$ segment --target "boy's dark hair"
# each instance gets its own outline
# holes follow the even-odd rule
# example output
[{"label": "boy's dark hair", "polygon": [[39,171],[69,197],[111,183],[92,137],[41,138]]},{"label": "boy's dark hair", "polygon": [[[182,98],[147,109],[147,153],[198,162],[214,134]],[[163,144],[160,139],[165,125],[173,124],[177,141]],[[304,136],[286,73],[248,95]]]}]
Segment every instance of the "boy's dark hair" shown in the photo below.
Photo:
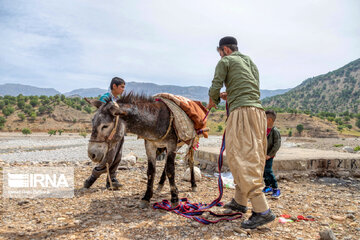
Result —
[{"label": "boy's dark hair", "polygon": [[276,112],[273,110],[266,110],[265,112],[267,116],[268,116],[273,119],[274,122],[276,119]]},{"label": "boy's dark hair", "polygon": [[125,84],[125,82],[122,78],[116,77],[114,77],[111,82],[110,84],[110,88],[112,91],[113,87],[113,83],[114,84],[117,86],[124,84]]}]

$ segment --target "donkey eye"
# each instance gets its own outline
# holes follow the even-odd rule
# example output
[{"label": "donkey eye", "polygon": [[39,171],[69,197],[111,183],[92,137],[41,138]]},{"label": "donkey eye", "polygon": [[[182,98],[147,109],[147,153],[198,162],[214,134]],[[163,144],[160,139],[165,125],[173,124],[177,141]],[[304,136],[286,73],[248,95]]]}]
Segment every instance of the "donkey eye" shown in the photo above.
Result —
[{"label": "donkey eye", "polygon": [[105,125],[102,127],[102,131],[103,130],[109,127],[110,126]]}]

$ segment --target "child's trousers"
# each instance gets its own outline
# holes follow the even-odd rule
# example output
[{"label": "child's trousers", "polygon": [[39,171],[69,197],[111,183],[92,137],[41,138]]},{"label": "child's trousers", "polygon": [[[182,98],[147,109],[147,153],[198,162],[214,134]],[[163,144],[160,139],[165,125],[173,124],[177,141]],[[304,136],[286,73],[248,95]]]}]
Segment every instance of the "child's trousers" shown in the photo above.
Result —
[{"label": "child's trousers", "polygon": [[273,158],[269,158],[271,159],[266,160],[264,172],[264,181],[266,186],[269,186],[273,188],[278,188],[277,180],[276,179],[272,169],[273,162]]}]

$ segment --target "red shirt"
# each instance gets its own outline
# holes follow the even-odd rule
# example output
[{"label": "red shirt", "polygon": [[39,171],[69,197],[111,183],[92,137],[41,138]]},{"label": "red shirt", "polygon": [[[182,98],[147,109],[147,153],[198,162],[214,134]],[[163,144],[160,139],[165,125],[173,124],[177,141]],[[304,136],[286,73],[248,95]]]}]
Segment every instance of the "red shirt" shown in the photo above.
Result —
[{"label": "red shirt", "polygon": [[267,128],[267,137],[271,131],[272,128]]}]

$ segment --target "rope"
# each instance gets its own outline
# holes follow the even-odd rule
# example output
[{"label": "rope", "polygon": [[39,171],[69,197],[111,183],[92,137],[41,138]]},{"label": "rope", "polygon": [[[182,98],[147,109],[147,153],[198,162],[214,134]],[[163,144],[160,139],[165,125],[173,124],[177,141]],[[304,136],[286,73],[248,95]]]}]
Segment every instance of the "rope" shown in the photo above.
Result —
[{"label": "rope", "polygon": [[140,138],[144,138],[142,139],[153,142],[156,141],[156,142],[158,141],[162,141],[166,138],[169,133],[171,129],[174,117],[172,113],[171,112],[170,110],[170,116],[169,125],[167,130],[165,134],[159,139],[154,139],[154,140],[143,137]]},{"label": "rope", "polygon": [[[221,206],[223,205],[220,201],[223,195],[223,182],[221,176],[221,170],[223,163],[223,154],[225,150],[225,137],[226,131],[224,131],[220,152],[218,160],[218,169],[219,173],[218,182],[219,196],[213,201],[209,204],[193,203],[189,202],[186,198],[181,199],[179,205],[172,209],[170,202],[167,200],[163,200],[162,202],[158,202],[154,203],[153,208],[156,209],[161,209],[173,212],[187,218],[193,219],[201,223],[206,224],[216,223],[223,220],[227,220],[228,221],[237,219],[242,217],[242,213],[218,214],[208,210],[215,206]],[[222,218],[212,221],[199,216],[208,211],[212,216],[218,217],[222,217]],[[223,218],[226,216],[235,216],[230,218]],[[209,110],[204,119],[208,116]],[[226,106],[227,109],[227,103]]]},{"label": "rope", "polygon": [[116,203],[118,208],[120,207],[120,202],[119,204],[118,200],[115,195],[113,185],[111,180],[109,168],[109,164],[107,163],[106,162],[107,176],[107,177],[109,181],[111,190]]}]

